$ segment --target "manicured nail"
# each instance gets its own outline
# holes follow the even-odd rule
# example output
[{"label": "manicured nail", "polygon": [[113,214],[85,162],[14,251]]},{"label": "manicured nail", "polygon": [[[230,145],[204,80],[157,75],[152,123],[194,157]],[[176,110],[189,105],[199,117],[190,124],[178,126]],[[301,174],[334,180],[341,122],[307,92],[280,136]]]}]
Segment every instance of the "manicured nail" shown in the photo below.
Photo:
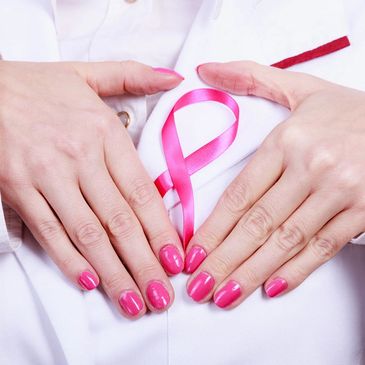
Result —
[{"label": "manicured nail", "polygon": [[119,303],[121,307],[128,315],[132,316],[136,316],[140,313],[143,308],[143,304],[142,300],[138,294],[134,291],[132,290],[128,290],[121,293],[119,300]]},{"label": "manicured nail", "polygon": [[208,62],[200,64],[196,67],[196,72],[199,73],[200,66],[201,67],[205,65],[217,65],[221,63],[219,62]]},{"label": "manicured nail", "polygon": [[193,246],[192,248],[187,255],[185,262],[185,271],[188,275],[194,272],[204,260],[207,256],[207,254],[205,250],[200,246]]},{"label": "manicured nail", "polygon": [[154,308],[158,310],[161,310],[165,308],[169,305],[170,301],[170,297],[168,292],[164,286],[163,285],[163,284],[157,281],[151,281],[147,288],[147,295],[148,299]]},{"label": "manicured nail", "polygon": [[204,63],[202,64],[198,64],[200,65],[196,66],[196,72],[199,73],[199,71],[200,67],[204,65]]},{"label": "manicured nail", "polygon": [[169,245],[166,245],[160,250],[159,255],[160,261],[162,265],[169,274],[174,275],[175,275],[181,272],[183,268],[183,260],[179,252],[175,246],[171,244],[167,244]]},{"label": "manicured nail", "polygon": [[275,297],[280,294],[288,288],[288,284],[285,279],[280,278],[276,278],[276,279],[272,281],[266,286],[265,291],[268,296],[272,298],[273,297]]},{"label": "manicured nail", "polygon": [[83,271],[79,277],[79,283],[84,289],[89,290],[89,291],[94,289],[98,286],[99,282],[98,278],[94,276],[91,272],[87,271]]},{"label": "manicured nail", "polygon": [[205,298],[210,292],[213,288],[215,284],[215,280],[214,279],[211,275],[206,272],[201,272],[192,280],[188,287],[187,291],[189,296],[194,300],[198,302]]},{"label": "manicured nail", "polygon": [[167,74],[173,75],[183,80],[185,79],[182,75],[175,71],[167,68],[156,67],[158,68],[153,68],[154,71],[162,73]]},{"label": "manicured nail", "polygon": [[236,281],[230,280],[224,287],[214,294],[214,302],[218,307],[223,308],[227,307],[237,299],[238,299],[242,292],[240,285]]}]

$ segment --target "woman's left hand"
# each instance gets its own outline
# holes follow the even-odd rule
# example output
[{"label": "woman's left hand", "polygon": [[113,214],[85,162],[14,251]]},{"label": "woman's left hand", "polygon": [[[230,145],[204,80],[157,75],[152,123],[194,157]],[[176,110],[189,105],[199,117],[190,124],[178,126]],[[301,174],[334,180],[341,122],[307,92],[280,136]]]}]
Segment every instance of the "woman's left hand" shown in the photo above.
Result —
[{"label": "woman's left hand", "polygon": [[365,92],[342,87],[309,75],[281,70],[249,62],[233,62],[225,64],[211,63],[200,66],[198,72],[203,81],[213,86],[235,94],[263,97],[289,108],[292,112],[290,118],[279,125],[268,136],[238,177],[232,182],[205,223],[199,228],[189,244],[186,262],[186,271],[193,274],[187,285],[188,294],[196,301],[204,302],[212,298],[219,307],[230,308],[237,306],[263,283],[268,296],[273,297],[293,289],[301,283],[317,268],[337,254],[348,241],[365,230]]}]

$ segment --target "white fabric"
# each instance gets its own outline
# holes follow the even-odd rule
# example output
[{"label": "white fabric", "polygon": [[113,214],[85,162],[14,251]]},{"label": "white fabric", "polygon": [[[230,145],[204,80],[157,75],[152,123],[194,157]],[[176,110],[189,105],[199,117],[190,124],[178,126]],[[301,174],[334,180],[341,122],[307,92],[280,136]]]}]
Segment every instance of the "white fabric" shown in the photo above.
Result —
[{"label": "white fabric", "polygon": [[[72,287],[39,248],[29,232],[25,231],[24,244],[16,253],[0,256],[0,291],[10,301],[0,301],[0,363],[63,365],[164,364],[181,365],[189,364],[320,365],[365,365],[364,332],[365,291],[363,286],[365,251],[363,246],[349,245],[335,258],[315,272],[298,289],[280,298],[269,300],[258,290],[242,305],[230,312],[221,311],[210,305],[197,305],[187,298],[185,291],[186,277],[182,275],[173,279],[176,296],[175,302],[170,312],[159,315],[149,315],[136,322],[131,322],[120,317],[100,291],[82,293]],[[185,91],[202,85],[194,73],[195,66],[203,61],[250,58],[268,64],[309,49],[348,34],[353,44],[348,48],[294,68],[357,88],[364,88],[365,75],[362,70],[365,57],[365,47],[363,43],[365,6],[360,0],[348,1],[344,11],[341,0],[323,0],[320,6],[316,0],[299,1],[279,0],[275,2],[231,0],[225,2],[205,0],[177,60],[176,69],[185,75],[186,81],[178,88],[162,96],[143,130],[139,145],[140,156],[154,178],[166,168],[161,148],[155,141],[160,139],[159,130],[174,101]],[[235,99],[240,103],[242,117],[237,141],[224,156],[193,177],[197,213],[196,224],[201,224],[227,185],[241,170],[250,154],[270,130],[288,114],[286,110],[266,101],[243,97]],[[226,113],[213,104],[195,106],[178,113],[178,127],[185,152],[195,148],[226,125]],[[90,43],[90,60],[123,57],[110,47],[119,38],[111,33],[108,43],[102,26]],[[181,211],[175,195],[171,193],[165,200],[171,219],[180,229]],[[146,62],[142,54],[140,60]]]}]

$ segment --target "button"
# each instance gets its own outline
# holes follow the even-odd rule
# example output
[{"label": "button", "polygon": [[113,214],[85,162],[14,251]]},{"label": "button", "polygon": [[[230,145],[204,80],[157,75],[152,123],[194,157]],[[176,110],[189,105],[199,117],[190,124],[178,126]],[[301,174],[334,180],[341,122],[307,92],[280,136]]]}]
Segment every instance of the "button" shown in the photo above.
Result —
[{"label": "button", "polygon": [[117,113],[117,115],[125,127],[127,129],[131,122],[131,119],[129,113],[125,111],[121,111]]}]

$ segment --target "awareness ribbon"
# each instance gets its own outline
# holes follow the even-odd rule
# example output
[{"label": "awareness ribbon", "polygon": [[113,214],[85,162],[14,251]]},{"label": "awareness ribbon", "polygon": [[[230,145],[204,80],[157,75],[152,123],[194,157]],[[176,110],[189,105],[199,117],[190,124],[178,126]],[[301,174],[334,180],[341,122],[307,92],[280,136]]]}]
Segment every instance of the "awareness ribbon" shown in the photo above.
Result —
[{"label": "awareness ribbon", "polygon": [[[167,170],[160,175],[155,181],[155,185],[163,198],[170,189],[174,188],[179,196],[183,211],[183,244],[185,249],[194,233],[194,201],[193,190],[190,176],[210,163],[220,156],[232,144],[236,137],[238,128],[239,118],[239,107],[236,101],[228,94],[218,90],[207,88],[199,88],[191,91],[180,97],[171,110],[162,128],[162,141],[163,149],[167,165]],[[206,101],[213,101],[224,105],[229,108],[234,115],[235,119],[232,125],[221,134],[186,157],[184,157],[176,128],[174,113],[186,106]]]}]

